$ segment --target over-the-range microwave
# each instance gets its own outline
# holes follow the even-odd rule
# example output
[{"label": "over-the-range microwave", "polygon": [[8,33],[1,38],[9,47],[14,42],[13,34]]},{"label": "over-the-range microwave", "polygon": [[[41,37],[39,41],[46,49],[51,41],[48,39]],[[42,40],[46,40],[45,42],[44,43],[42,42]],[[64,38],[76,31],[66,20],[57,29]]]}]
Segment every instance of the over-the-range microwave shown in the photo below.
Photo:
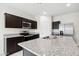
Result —
[{"label": "over-the-range microwave", "polygon": [[24,22],[23,20],[22,24],[22,28],[26,29],[30,29],[31,27],[31,23],[27,22]]}]

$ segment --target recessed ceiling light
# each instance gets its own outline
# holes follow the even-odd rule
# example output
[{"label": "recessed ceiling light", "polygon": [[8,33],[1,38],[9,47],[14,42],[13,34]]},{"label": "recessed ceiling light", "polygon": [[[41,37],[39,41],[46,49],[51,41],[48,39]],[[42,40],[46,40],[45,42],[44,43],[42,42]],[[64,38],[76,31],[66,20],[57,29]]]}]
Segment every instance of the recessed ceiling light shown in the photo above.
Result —
[{"label": "recessed ceiling light", "polygon": [[69,7],[72,5],[69,3],[67,3],[66,6]]},{"label": "recessed ceiling light", "polygon": [[44,10],[43,15],[46,15],[48,13],[45,11]]}]

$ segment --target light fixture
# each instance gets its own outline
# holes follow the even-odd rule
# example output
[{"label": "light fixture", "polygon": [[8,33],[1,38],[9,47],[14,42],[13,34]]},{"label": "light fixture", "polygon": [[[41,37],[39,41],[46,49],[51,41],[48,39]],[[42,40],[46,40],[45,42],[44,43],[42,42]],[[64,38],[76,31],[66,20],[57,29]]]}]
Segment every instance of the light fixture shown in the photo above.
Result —
[{"label": "light fixture", "polygon": [[72,5],[69,3],[67,3],[66,6],[69,7]]},{"label": "light fixture", "polygon": [[44,10],[43,15],[46,15],[48,13],[45,11]]}]

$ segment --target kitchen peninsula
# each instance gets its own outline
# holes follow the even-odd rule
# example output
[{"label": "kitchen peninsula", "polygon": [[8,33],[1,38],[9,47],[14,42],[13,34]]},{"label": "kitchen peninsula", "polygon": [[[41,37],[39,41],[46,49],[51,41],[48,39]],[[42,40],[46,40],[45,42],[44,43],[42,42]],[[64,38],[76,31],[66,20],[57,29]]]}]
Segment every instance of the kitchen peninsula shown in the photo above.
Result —
[{"label": "kitchen peninsula", "polygon": [[[20,46],[24,49],[23,54],[25,56],[29,56],[27,55],[32,56],[36,56],[34,55],[39,56],[79,56],[79,48],[73,39],[73,37],[71,36],[56,36],[58,37],[54,39],[53,36],[51,37],[46,39],[40,38],[29,41],[22,42],[18,44]],[[28,52],[27,53],[27,51],[28,51]],[[27,54],[28,53],[30,54]]]}]

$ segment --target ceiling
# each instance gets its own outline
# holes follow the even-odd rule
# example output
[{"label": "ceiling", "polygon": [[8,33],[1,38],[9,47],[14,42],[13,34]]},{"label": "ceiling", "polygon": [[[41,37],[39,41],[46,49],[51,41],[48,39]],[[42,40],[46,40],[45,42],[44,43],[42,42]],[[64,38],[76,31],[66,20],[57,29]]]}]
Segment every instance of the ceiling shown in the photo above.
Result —
[{"label": "ceiling", "polygon": [[11,7],[16,8],[23,11],[27,13],[27,11],[30,15],[31,14],[35,16],[38,16],[43,15],[43,12],[46,12],[46,15],[52,16],[64,14],[74,12],[79,11],[79,3],[71,3],[71,6],[69,7],[66,6],[66,3],[5,3],[3,4],[4,3],[0,4],[1,5],[7,6]]}]

